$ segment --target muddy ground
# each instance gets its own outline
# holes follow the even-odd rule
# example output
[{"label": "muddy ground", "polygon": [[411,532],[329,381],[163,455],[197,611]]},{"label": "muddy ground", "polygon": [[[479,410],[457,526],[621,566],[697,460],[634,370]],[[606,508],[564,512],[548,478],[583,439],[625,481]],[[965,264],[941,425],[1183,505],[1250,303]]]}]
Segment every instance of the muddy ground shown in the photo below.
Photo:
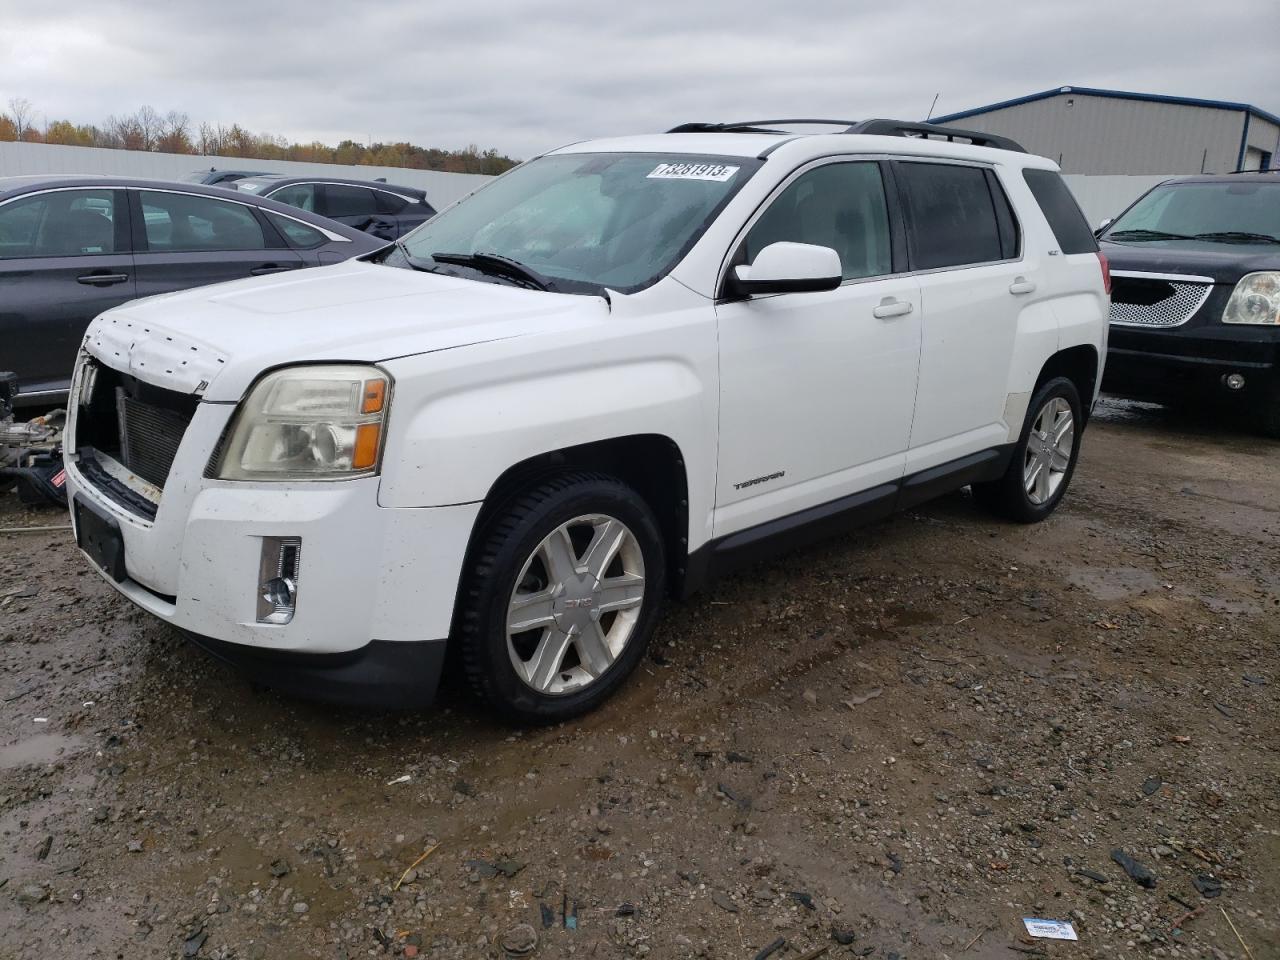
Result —
[{"label": "muddy ground", "polygon": [[[1083,457],[1065,506],[1042,526],[1016,527],[984,517],[965,493],[730,579],[668,612],[647,663],[617,700],[579,723],[521,733],[500,726],[455,692],[430,713],[402,715],[340,710],[288,700],[248,683],[112,593],[61,533],[0,535],[0,958],[499,957],[535,933],[534,957],[754,958],[781,939],[774,960],[797,960],[826,945],[828,958],[1280,957],[1280,445],[1221,424],[1110,402],[1086,435]],[[1027,939],[1021,917],[1072,920],[1079,943]],[[23,510],[0,496],[0,527],[65,523],[55,510]],[[1123,850],[1151,872],[1147,887],[1128,877],[1111,852]]]}]

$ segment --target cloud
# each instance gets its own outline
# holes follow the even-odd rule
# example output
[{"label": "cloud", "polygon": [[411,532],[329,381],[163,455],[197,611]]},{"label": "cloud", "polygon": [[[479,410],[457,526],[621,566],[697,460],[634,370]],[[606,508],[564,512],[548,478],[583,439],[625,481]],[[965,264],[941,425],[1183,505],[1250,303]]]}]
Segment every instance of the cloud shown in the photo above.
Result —
[{"label": "cloud", "polygon": [[38,118],[94,122],[144,105],[299,140],[408,140],[422,145],[457,147],[473,143],[522,157],[581,138],[661,130],[688,119],[748,119],[774,116],[923,117],[936,93],[941,114],[1067,84],[1244,101],[1279,112],[1280,67],[1268,38],[1274,0],[1241,0],[1228,6],[1186,2],[971,3],[917,0],[889,5],[813,0],[781,4],[759,0],[639,3],[495,0],[472,4],[390,0],[373,3],[226,0],[156,4],[69,0],[50,6],[9,1],[0,20],[0,102],[19,95],[33,102]]}]

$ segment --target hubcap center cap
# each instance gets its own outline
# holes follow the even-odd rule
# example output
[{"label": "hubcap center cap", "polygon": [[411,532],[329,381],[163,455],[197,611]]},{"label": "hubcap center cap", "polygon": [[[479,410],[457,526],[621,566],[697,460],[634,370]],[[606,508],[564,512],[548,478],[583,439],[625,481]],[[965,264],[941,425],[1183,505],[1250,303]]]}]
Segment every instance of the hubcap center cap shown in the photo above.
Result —
[{"label": "hubcap center cap", "polygon": [[568,579],[561,584],[561,589],[554,603],[554,616],[560,628],[568,633],[573,627],[581,630],[599,617],[597,598],[599,586],[595,578],[588,574],[581,574]]}]

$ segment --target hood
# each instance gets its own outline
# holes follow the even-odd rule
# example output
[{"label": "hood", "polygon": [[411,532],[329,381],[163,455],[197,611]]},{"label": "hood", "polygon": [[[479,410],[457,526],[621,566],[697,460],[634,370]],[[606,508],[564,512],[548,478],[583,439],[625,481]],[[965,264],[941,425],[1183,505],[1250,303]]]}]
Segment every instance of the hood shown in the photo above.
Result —
[{"label": "hood", "polygon": [[152,384],[203,396],[208,401],[236,402],[262,370],[283,364],[312,361],[374,362],[540,332],[566,329],[607,320],[610,310],[601,298],[551,293],[354,261],[337,265],[210,286],[135,301],[106,312],[91,324],[84,343],[89,352],[107,364]]},{"label": "hood", "polygon": [[1132,271],[1167,274],[1187,274],[1214,278],[1215,283],[1235,285],[1245,274],[1261,271],[1280,271],[1280,247],[1276,247],[1274,252],[1258,252],[1256,247],[1234,246],[1222,244],[1198,244],[1194,247],[1164,245],[1159,242],[1135,243],[1110,242],[1103,240],[1100,245],[1113,271]]}]

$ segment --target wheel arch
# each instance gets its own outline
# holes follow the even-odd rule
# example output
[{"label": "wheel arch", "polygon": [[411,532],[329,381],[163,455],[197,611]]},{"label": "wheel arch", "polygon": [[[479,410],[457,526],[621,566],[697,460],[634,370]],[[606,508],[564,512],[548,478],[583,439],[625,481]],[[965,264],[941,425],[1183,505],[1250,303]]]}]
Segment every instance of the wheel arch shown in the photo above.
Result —
[{"label": "wheel arch", "polygon": [[1062,349],[1048,358],[1041,369],[1032,392],[1034,394],[1043,384],[1056,377],[1064,377],[1074,384],[1080,397],[1082,417],[1086,424],[1090,416],[1099,379],[1099,356],[1096,347],[1091,344],[1081,344]]},{"label": "wheel arch", "polygon": [[654,512],[663,537],[667,560],[667,580],[673,587],[684,580],[688,555],[689,519],[688,477],[684,455],[676,441],[662,434],[637,434],[595,441],[544,452],[514,464],[497,477],[487,492],[473,526],[466,553],[466,564],[468,568],[491,519],[524,490],[544,477],[572,470],[593,470],[613,476],[636,490]]}]

